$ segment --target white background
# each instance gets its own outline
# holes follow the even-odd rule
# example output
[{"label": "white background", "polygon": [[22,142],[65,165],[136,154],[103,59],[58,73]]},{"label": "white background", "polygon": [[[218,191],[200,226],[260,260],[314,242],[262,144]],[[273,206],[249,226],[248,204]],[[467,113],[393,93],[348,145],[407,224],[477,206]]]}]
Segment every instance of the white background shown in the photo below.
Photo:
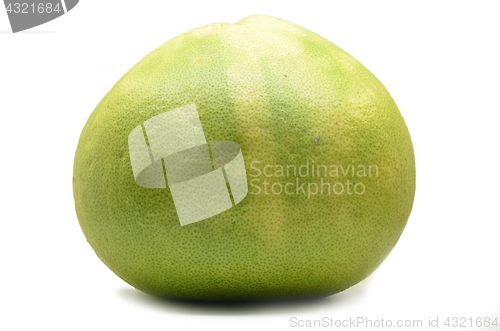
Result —
[{"label": "white background", "polygon": [[[342,1],[154,1],[82,0],[71,12],[53,21],[18,34],[12,35],[5,10],[0,9],[0,146],[1,150],[0,297],[0,330],[173,330],[183,328],[190,330],[290,330],[292,316],[302,320],[323,318],[344,319],[363,317],[378,320],[422,319],[425,327],[429,318],[439,318],[442,330],[445,317],[497,317],[500,324],[500,219],[499,215],[500,33],[500,2],[490,1],[460,2]],[[391,93],[408,125],[414,145],[417,168],[417,189],[414,207],[407,226],[397,246],[379,269],[365,281],[340,294],[322,299],[249,305],[190,304],[158,299],[135,290],[117,277],[96,257],[80,229],[75,213],[71,186],[73,159],[79,135],[88,117],[103,96],[121,76],[147,53],[168,40],[190,29],[216,22],[235,22],[251,14],[268,14],[294,22],[327,38],[354,56],[379,78]]]}]

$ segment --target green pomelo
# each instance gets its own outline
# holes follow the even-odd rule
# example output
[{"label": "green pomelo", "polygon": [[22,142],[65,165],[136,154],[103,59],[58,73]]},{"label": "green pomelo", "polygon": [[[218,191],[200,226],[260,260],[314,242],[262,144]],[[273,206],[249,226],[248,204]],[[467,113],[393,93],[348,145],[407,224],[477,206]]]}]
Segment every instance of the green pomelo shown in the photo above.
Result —
[{"label": "green pomelo", "polygon": [[[393,249],[405,226],[411,211],[415,192],[415,160],[409,132],[395,103],[385,88],[363,65],[337,46],[316,34],[284,20],[258,15],[248,17],[235,24],[212,24],[184,33],[154,50],[127,72],[103,99],[91,115],[82,132],[75,156],[73,186],[77,216],[85,236],[99,258],[119,277],[141,291],[168,298],[209,300],[246,300],[330,295],[346,289],[370,275]],[[243,201],[219,215],[181,227],[170,189],[141,188],[134,180],[127,141],[130,131],[150,118],[193,102],[196,106],[207,141],[231,141],[239,144],[245,160],[249,192]]]}]

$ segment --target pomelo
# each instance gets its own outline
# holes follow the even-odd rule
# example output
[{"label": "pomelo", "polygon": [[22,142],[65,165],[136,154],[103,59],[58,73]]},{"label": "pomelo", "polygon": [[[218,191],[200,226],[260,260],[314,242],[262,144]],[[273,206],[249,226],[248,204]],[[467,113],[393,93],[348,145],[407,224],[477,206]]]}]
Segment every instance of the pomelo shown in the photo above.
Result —
[{"label": "pomelo", "polygon": [[[73,185],[77,216],[86,238],[99,258],[119,277],[141,291],[168,298],[207,300],[248,300],[330,295],[344,290],[364,279],[375,270],[395,246],[406,224],[412,208],[415,190],[415,162],[412,144],[407,127],[395,103],[385,88],[363,65],[337,46],[316,34],[287,21],[267,16],[253,15],[233,24],[212,24],[186,32],[155,49],[125,74],[97,106],[83,129],[75,155]],[[243,155],[248,183],[248,193],[242,201],[217,215],[181,227],[170,187],[150,188],[139,186],[134,179],[128,140],[131,131],[153,117],[190,104],[195,105],[207,141],[230,141],[238,144]]]}]

